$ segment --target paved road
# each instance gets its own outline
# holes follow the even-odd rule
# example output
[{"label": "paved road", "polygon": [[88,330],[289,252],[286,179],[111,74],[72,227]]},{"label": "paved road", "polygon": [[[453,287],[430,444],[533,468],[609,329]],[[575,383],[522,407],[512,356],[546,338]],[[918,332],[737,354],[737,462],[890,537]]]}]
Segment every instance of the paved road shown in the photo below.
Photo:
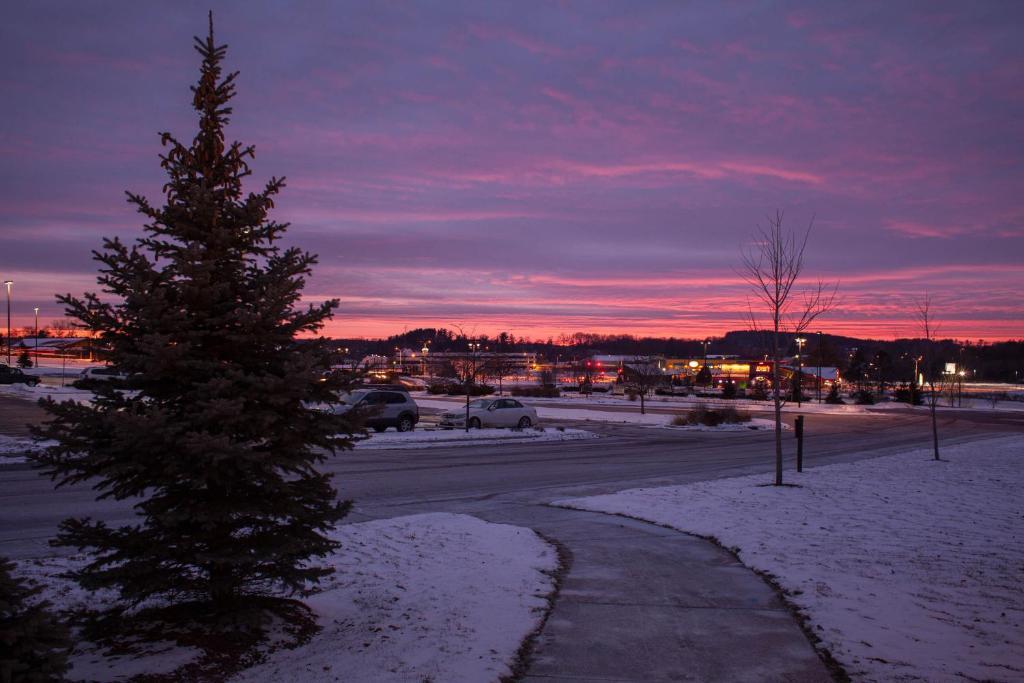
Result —
[{"label": "paved road", "polygon": [[[760,472],[771,472],[772,434],[765,432],[713,433],[681,432],[649,427],[586,423],[604,438],[589,441],[434,448],[421,450],[357,451],[332,458],[326,465],[342,495],[356,500],[352,521],[439,510],[473,514],[488,520],[529,526],[562,544],[572,559],[560,597],[539,639],[527,680],[536,682],[674,680],[825,681],[830,677],[796,623],[766,584],[729,554],[699,539],[641,522],[547,506],[560,498]],[[20,558],[52,553],[46,542],[63,516],[88,515],[116,523],[131,518],[125,503],[95,502],[93,491],[81,486],[53,491],[49,483],[28,469],[0,471],[0,554]],[[808,416],[805,455],[810,466],[896,452],[929,444],[926,416],[914,411],[888,411],[878,415]],[[966,412],[943,415],[940,431],[945,444],[1024,432],[1020,416]],[[0,433],[12,431],[14,422],[33,418],[25,404],[14,410],[0,398]],[[786,445],[791,455],[793,438],[787,433]]]}]

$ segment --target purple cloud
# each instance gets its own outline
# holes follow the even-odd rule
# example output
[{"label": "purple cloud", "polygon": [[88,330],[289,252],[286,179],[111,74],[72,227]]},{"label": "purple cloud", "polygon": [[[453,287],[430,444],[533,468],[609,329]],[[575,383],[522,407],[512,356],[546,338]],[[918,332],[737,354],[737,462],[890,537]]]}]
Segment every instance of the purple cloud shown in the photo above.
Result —
[{"label": "purple cloud", "polygon": [[[385,6],[355,3],[260,6],[232,1],[215,6],[219,37],[229,44],[229,65],[242,71],[231,136],[257,146],[256,177],[288,176],[276,217],[294,222],[288,239],[321,254],[309,296],[343,298],[331,334],[384,334],[407,325],[471,323],[484,333],[506,328],[534,336],[581,329],[700,336],[743,325],[746,292],[734,272],[740,246],[766,212],[785,207],[795,226],[817,217],[808,257],[810,274],[843,281],[844,307],[826,322],[832,331],[885,336],[914,334],[909,302],[926,289],[936,294],[946,334],[976,338],[1024,337],[1021,260],[1024,249],[1024,145],[1018,121],[1024,120],[1024,9],[1012,3],[861,4],[823,8],[817,4],[679,6],[674,3],[568,3],[532,8],[461,3]],[[24,324],[37,304],[47,318],[59,315],[52,293],[87,288],[94,266],[88,256],[104,235],[138,236],[141,222],[124,201],[125,188],[159,197],[158,130],[190,135],[194,124],[187,92],[198,68],[189,40],[205,26],[205,8],[124,4],[98,7],[54,2],[13,7],[0,31],[0,82],[8,96],[0,116],[0,274],[15,279],[16,324]]]}]

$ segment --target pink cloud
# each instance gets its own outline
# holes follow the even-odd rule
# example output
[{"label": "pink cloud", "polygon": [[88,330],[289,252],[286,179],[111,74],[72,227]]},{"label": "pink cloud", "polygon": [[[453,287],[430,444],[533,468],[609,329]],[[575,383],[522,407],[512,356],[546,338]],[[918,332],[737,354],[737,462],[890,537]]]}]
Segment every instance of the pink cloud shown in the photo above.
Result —
[{"label": "pink cloud", "polygon": [[912,238],[932,238],[947,239],[975,231],[965,226],[941,225],[909,221],[888,221],[885,225],[886,229]]}]

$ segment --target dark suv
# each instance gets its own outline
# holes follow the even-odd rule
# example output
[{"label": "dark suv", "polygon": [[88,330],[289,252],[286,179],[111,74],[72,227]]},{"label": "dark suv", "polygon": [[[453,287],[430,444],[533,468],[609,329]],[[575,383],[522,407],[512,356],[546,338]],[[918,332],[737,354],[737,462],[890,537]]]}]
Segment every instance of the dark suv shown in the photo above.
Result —
[{"label": "dark suv", "polygon": [[8,366],[4,364],[0,364],[0,384],[16,384],[23,383],[29,386],[34,386],[39,384],[39,378],[32,376],[26,374],[19,369]]},{"label": "dark suv", "polygon": [[395,390],[362,388],[354,391],[346,397],[346,401],[337,408],[340,413],[356,409],[364,418],[364,425],[382,433],[389,427],[394,427],[400,432],[412,431],[419,420],[418,406],[406,391]]}]

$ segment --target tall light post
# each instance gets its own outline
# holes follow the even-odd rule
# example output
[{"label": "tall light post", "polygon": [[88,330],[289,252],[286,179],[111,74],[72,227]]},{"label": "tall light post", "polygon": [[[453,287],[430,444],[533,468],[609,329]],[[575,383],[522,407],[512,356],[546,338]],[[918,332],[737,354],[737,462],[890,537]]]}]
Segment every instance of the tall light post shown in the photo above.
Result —
[{"label": "tall light post", "polygon": [[822,383],[822,364],[823,358],[822,343],[823,335],[821,331],[817,331],[818,338],[817,359],[818,363],[817,370],[817,400],[820,405],[822,399],[821,395]]},{"label": "tall light post", "polygon": [[34,365],[37,369],[39,365],[38,352],[38,319],[39,307],[34,307],[34,318],[35,322],[34,329],[34,345],[35,361]]},{"label": "tall light post", "polygon": [[11,351],[11,345],[12,341],[11,330],[11,289],[13,284],[13,280],[6,280],[2,283],[6,286],[7,304],[7,362],[8,366],[12,366]]},{"label": "tall light post", "polygon": [[468,433],[470,429],[470,398],[471,388],[475,383],[477,368],[478,353],[480,349],[481,344],[478,342],[468,341],[469,357],[465,370],[466,379],[465,390],[466,394],[465,413],[465,431]]},{"label": "tall light post", "polygon": [[703,363],[701,372],[702,372],[704,379],[704,385],[705,391],[707,388],[707,383],[710,376],[710,371],[707,370],[707,351],[708,345],[710,340],[707,338],[702,341],[703,349]]},{"label": "tall light post", "polygon": [[796,394],[798,403],[798,407],[802,405],[802,349],[807,340],[803,337],[799,337],[794,340],[798,346],[798,351],[797,355],[798,367],[796,378]]}]

